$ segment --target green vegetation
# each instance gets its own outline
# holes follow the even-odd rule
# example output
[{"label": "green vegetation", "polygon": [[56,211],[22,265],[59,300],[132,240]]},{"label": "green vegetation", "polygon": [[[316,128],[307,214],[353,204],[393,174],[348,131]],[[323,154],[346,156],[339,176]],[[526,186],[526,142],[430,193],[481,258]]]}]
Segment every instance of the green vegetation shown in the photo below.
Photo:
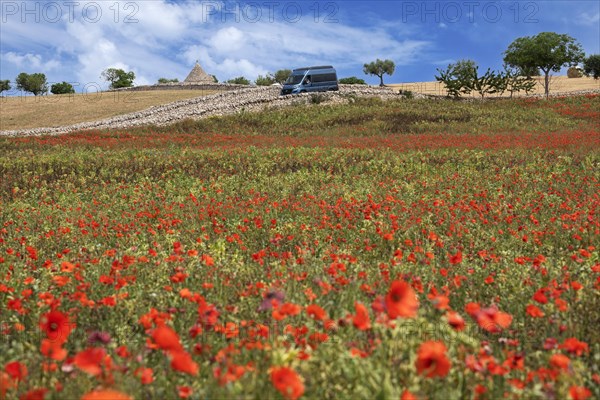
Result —
[{"label": "green vegetation", "polygon": [[591,55],[584,60],[584,72],[587,76],[591,76],[595,79],[600,79],[600,54],[594,54],[596,55]]},{"label": "green vegetation", "polygon": [[372,75],[376,76],[380,78],[380,86],[384,86],[383,77],[386,74],[392,76],[395,70],[395,63],[391,60],[388,59],[384,60],[377,59],[377,60],[369,63],[365,63],[363,67],[363,72],[368,75]]},{"label": "green vegetation", "polygon": [[70,83],[66,82],[61,82],[63,83],[56,83],[52,85],[50,90],[51,92],[52,93],[56,95],[61,94],[71,94],[75,93],[75,89],[74,88]]},{"label": "green vegetation", "polygon": [[510,66],[520,68],[525,71],[530,71],[533,69],[540,69],[543,73],[545,78],[544,85],[546,97],[548,97],[550,89],[550,71],[559,72],[561,68],[567,65],[575,65],[582,61],[584,57],[584,53],[581,46],[575,39],[568,35],[551,32],[542,32],[535,36],[518,38],[511,43],[504,54],[504,62]]},{"label": "green vegetation", "polygon": [[122,69],[108,68],[101,73],[101,77],[105,80],[110,83],[109,87],[112,89],[125,88],[132,87],[135,77],[134,71],[126,72]]},{"label": "green vegetation", "polygon": [[366,82],[362,79],[352,76],[353,77],[342,78],[337,81],[341,84],[366,84]]},{"label": "green vegetation", "polygon": [[2,207],[0,237],[0,297],[3,339],[0,343],[2,398],[33,398],[41,392],[48,399],[218,398],[321,399],[424,398],[435,400],[482,398],[598,398],[597,369],[600,351],[599,260],[600,155],[597,132],[600,95],[571,98],[480,102],[355,100],[349,105],[303,107],[189,122],[163,128],[82,132],[59,136],[0,138],[0,203]]},{"label": "green vegetation", "polygon": [[16,88],[23,91],[32,93],[36,96],[47,93],[48,87],[45,74],[41,73],[37,73],[29,74],[23,72],[18,75],[15,81],[17,85]]},{"label": "green vegetation", "polygon": [[234,78],[228,80],[226,83],[235,84],[246,85],[250,85],[250,81],[246,78],[242,76]]},{"label": "green vegetation", "polygon": [[0,80],[0,95],[3,91],[7,91],[11,89],[10,80]]},{"label": "green vegetation", "polygon": [[177,82],[179,82],[178,78],[171,79],[165,78],[159,78],[158,80],[158,84],[179,83]]}]

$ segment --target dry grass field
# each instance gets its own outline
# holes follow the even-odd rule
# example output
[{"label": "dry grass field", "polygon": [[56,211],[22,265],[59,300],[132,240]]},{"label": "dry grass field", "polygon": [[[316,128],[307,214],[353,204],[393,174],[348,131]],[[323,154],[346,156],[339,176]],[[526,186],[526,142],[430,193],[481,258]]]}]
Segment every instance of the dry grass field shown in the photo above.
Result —
[{"label": "dry grass field", "polygon": [[[600,89],[600,80],[596,80],[587,77],[577,78],[569,78],[565,76],[555,76],[551,78],[550,93],[557,92],[567,92],[583,90]],[[419,82],[411,83],[391,84],[387,85],[399,90],[409,90],[418,93],[433,95],[445,95],[447,94],[443,84],[439,82],[434,81],[430,82]],[[543,77],[537,77],[538,83],[533,94],[544,94]],[[478,93],[472,93],[470,97],[479,97]],[[489,97],[495,97],[493,95]]]},{"label": "dry grass field", "polygon": [[105,92],[84,94],[10,97],[0,98],[0,130],[24,129],[31,128],[60,126],[92,121],[146,109],[153,106],[215,93],[212,91],[188,90],[154,90],[156,91],[122,92]]}]

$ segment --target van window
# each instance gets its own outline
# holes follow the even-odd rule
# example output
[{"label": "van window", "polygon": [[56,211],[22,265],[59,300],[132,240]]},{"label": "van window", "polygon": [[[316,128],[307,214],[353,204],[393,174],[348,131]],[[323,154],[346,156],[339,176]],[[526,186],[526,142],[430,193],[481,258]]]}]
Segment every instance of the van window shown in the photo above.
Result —
[{"label": "van window", "polygon": [[300,83],[301,82],[304,75],[303,74],[301,75],[292,75],[286,80],[285,84],[291,84],[295,85]]},{"label": "van window", "polygon": [[336,74],[330,73],[328,74],[318,74],[314,75],[313,80],[313,82],[317,83],[318,82],[326,82],[337,81],[337,79]]}]

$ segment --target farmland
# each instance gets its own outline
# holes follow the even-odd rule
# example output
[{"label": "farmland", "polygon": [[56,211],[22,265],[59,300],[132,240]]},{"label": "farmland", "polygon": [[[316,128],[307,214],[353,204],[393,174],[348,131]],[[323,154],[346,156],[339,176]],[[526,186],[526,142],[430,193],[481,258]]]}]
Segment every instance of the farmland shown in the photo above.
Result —
[{"label": "farmland", "polygon": [[78,132],[60,136],[0,138],[0,330],[0,397],[145,399],[164,398],[392,398],[397,399],[600,398],[600,250],[600,95],[541,100],[523,99],[480,102],[357,99],[346,105],[309,105],[135,129]]}]

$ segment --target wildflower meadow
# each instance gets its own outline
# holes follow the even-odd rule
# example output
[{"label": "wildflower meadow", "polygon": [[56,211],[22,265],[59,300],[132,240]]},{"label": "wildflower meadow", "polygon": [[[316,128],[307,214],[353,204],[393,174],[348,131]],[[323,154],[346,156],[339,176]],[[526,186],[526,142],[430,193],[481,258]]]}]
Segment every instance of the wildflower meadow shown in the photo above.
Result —
[{"label": "wildflower meadow", "polygon": [[308,105],[127,130],[77,132],[61,136],[0,137],[0,399],[427,399],[600,399],[600,95],[540,100],[451,101],[354,99],[347,105]]}]

